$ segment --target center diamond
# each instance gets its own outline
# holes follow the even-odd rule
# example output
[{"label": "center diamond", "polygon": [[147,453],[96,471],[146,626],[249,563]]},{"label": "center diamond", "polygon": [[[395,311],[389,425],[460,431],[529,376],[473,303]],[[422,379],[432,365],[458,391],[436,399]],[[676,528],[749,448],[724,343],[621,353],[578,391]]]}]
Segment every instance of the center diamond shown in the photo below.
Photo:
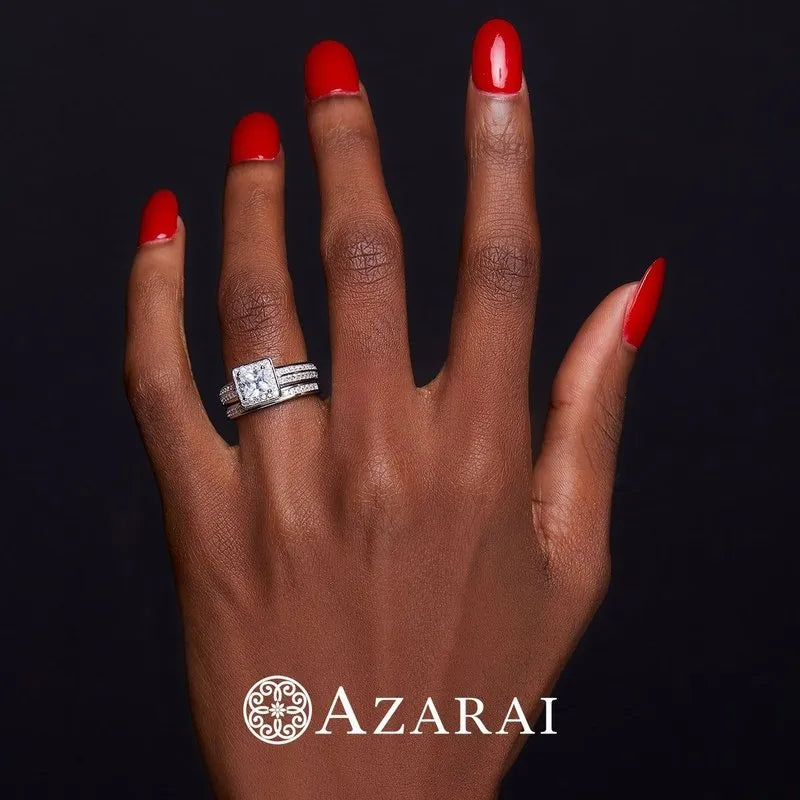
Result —
[{"label": "center diamond", "polygon": [[264,360],[241,366],[233,370],[233,379],[241,404],[245,408],[250,408],[265,403],[276,400],[280,394],[277,379],[271,359]]}]

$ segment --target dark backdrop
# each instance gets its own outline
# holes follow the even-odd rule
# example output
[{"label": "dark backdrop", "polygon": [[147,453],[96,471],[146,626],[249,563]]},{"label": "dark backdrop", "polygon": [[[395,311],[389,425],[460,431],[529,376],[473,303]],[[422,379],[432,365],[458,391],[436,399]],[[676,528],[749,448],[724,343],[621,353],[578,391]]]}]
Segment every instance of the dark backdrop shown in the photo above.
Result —
[{"label": "dark backdrop", "polygon": [[215,312],[221,192],[230,127],[245,111],[267,109],[279,120],[288,157],[289,248],[301,315],[312,351],[328,374],[325,299],[317,248],[318,201],[304,125],[302,71],[304,51],[319,38],[339,38],[353,48],[381,131],[386,177],[406,238],[411,334],[418,380],[431,379],[445,355],[464,192],[462,116],[472,34],[489,16],[507,16],[520,30],[536,118],[539,198],[545,256],[534,357],[534,400],[541,407],[557,364],[583,318],[610,289],[638,277],[654,256],[667,255],[670,267],[661,309],[632,380],[613,517],[614,577],[609,597],[558,685],[557,736],[532,739],[507,781],[504,798],[605,796],[796,797],[798,779],[785,760],[793,733],[792,685],[798,665],[794,620],[797,606],[794,429],[798,278],[794,236],[798,173],[794,166],[798,84],[788,20],[737,1],[531,0],[524,2],[216,2],[7,3],[2,11],[0,157],[3,385],[6,402],[2,552],[3,798],[196,798],[209,796],[192,734],[182,669],[180,630],[155,485],[122,394],[123,295],[142,203],[160,185],[176,190],[188,228],[188,332],[199,388],[221,426],[214,395],[223,378]]}]

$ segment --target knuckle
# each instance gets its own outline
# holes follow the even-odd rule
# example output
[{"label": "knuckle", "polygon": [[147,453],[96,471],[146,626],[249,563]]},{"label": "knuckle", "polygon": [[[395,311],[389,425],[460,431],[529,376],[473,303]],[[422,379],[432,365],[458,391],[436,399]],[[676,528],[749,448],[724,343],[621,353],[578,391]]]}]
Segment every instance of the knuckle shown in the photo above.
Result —
[{"label": "knuckle", "polygon": [[560,415],[571,414],[577,407],[577,402],[580,396],[580,387],[571,376],[567,377],[566,371],[560,370],[554,378],[549,402],[548,411],[554,414]]},{"label": "knuckle", "polygon": [[134,275],[130,288],[130,302],[135,311],[137,318],[144,323],[145,330],[148,324],[160,316],[164,308],[178,308],[182,306],[183,300],[183,286],[180,279],[159,269],[152,269],[143,274]]},{"label": "knuckle", "polygon": [[351,221],[340,221],[324,235],[323,252],[325,261],[329,268],[330,279],[334,285],[345,285],[349,287],[363,285],[372,287],[385,283],[395,275],[399,268],[401,247],[398,227],[383,214]]},{"label": "knuckle", "polygon": [[315,149],[330,156],[350,159],[355,156],[377,152],[377,146],[375,132],[370,126],[354,124],[347,124],[343,122],[323,124],[314,127],[314,137]]},{"label": "knuckle", "polygon": [[622,410],[624,402],[624,395],[609,397],[604,393],[600,393],[597,398],[596,409],[592,419],[592,430],[596,453],[597,467],[601,469],[612,467],[616,457],[616,453],[622,430],[623,422]]},{"label": "knuckle", "polygon": [[392,516],[403,504],[406,498],[407,480],[397,453],[391,447],[375,447],[355,466],[350,476],[352,497],[357,515],[364,523]]},{"label": "knuckle", "polygon": [[311,538],[315,538],[320,531],[324,530],[325,524],[323,513],[318,504],[311,499],[303,498],[303,502],[276,502],[273,514],[276,526],[286,543],[297,542],[301,547]]},{"label": "knuckle", "polygon": [[531,163],[533,154],[532,139],[512,120],[507,119],[497,120],[490,118],[482,121],[477,127],[469,149],[471,166],[478,162],[495,164],[503,168],[516,170]]},{"label": "knuckle", "polygon": [[468,278],[484,294],[490,299],[504,301],[510,298],[520,298],[528,296],[533,289],[538,276],[539,257],[538,246],[532,233],[522,230],[499,235],[493,235],[467,248],[465,262]]},{"label": "knuckle", "polygon": [[498,447],[497,438],[492,435],[488,427],[475,436],[465,436],[462,440],[462,445],[452,450],[455,462],[448,471],[453,475],[455,495],[459,497],[470,497],[476,502],[493,503],[507,492],[510,480],[508,465],[511,460],[507,459],[508,453],[502,453]]},{"label": "knuckle", "polygon": [[623,423],[624,393],[610,389],[601,389],[595,396],[585,424],[578,426],[578,444],[582,449],[585,460],[595,479],[604,483],[613,480],[618,446],[621,436]]},{"label": "knuckle", "polygon": [[125,370],[125,384],[128,397],[137,418],[144,422],[163,416],[165,410],[173,404],[176,398],[182,397],[184,393],[184,380],[179,371],[162,364],[157,364],[144,367],[126,362]]},{"label": "knuckle", "polygon": [[576,596],[588,600],[594,605],[602,601],[609,585],[611,564],[607,543],[608,521],[600,518],[594,505],[590,501],[574,500],[561,493],[551,491],[546,495],[535,492],[532,500],[533,522],[536,535],[544,554],[547,572],[552,579]]},{"label": "knuckle", "polygon": [[[282,207],[282,196],[279,186],[274,186],[274,177],[270,175],[271,181],[263,180],[257,181],[250,177],[244,178],[238,173],[228,179],[233,185],[226,199],[226,207],[231,208],[223,230],[226,267],[235,273],[250,270],[253,260],[253,255],[268,252],[281,252],[283,248],[282,240],[276,238],[275,226],[268,223]],[[256,265],[267,267],[266,263]]]},{"label": "knuckle", "polygon": [[533,510],[534,526],[540,537],[552,547],[563,541],[571,541],[585,526],[586,505],[579,503],[574,503],[565,495],[551,491],[546,495],[535,495],[533,499]]},{"label": "knuckle", "polygon": [[220,315],[226,335],[256,345],[271,345],[279,338],[288,325],[293,301],[290,289],[266,282],[259,278],[245,277],[229,278],[220,294]]},{"label": "knuckle", "polygon": [[[260,220],[275,211],[277,203],[281,202],[281,196],[274,186],[274,182],[262,180],[261,181],[251,180],[241,189],[241,211],[246,217]],[[270,177],[270,173],[265,173],[263,177]]]}]

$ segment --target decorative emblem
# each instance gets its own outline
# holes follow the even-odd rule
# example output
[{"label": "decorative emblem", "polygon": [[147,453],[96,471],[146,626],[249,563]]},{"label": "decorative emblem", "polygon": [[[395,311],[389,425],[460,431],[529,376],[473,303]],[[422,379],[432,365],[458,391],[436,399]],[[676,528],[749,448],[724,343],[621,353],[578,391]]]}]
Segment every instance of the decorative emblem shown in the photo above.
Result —
[{"label": "decorative emblem", "polygon": [[243,708],[244,721],[251,733],[263,742],[270,744],[284,744],[293,741],[303,734],[310,722],[312,713],[310,696],[303,686],[291,678],[277,675],[261,679],[252,686],[245,697]]}]

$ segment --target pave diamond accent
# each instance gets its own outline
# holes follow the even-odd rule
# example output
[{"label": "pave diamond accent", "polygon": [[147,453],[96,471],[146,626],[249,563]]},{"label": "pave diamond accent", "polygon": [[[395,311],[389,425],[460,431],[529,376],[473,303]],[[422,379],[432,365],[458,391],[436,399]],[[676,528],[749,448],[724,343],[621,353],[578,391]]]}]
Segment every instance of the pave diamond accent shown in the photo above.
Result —
[{"label": "pave diamond accent", "polygon": [[293,364],[276,367],[276,374],[280,378],[281,376],[290,375],[293,373],[311,370],[316,370],[316,367],[313,363],[307,362]]},{"label": "pave diamond accent", "polygon": [[231,383],[226,385],[220,390],[219,397],[222,404],[226,405],[238,401],[238,394],[236,390],[235,385]]},{"label": "pave diamond accent", "polygon": [[290,383],[296,383],[311,380],[316,380],[318,377],[318,370],[308,370],[306,371],[297,371],[279,376],[279,385],[284,386]]},{"label": "pave diamond accent", "polygon": [[277,376],[271,359],[265,359],[260,361],[234,368],[232,375],[240,403],[245,410],[277,399],[280,393]]}]

